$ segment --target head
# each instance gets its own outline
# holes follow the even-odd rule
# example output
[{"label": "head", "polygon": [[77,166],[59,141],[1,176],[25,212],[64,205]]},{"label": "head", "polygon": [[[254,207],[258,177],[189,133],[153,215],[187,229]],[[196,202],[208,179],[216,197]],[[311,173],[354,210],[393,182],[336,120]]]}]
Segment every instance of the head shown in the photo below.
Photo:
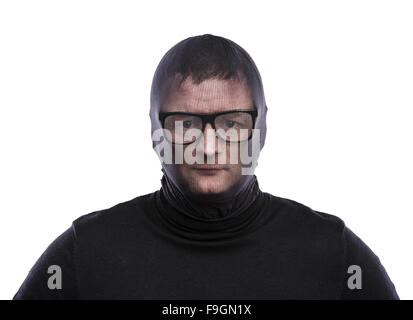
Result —
[{"label": "head", "polygon": [[[258,135],[259,150],[264,146],[266,127],[265,119],[267,110],[260,75],[253,61],[246,51],[230,40],[208,34],[183,40],[169,50],[161,60],[154,76],[151,93],[151,108],[152,134],[167,124],[161,122],[159,114],[176,112],[181,113],[169,117],[167,123],[176,123],[174,119],[180,119],[184,125],[196,127],[200,133],[189,143],[178,143],[172,139],[161,140],[169,144],[171,148],[164,148],[161,152],[170,154],[173,163],[162,163],[163,171],[184,194],[211,197],[215,199],[235,195],[253,175],[253,171],[243,175],[242,167],[254,165],[242,161],[241,152],[252,145],[252,131],[242,139],[235,140],[218,134],[216,129],[233,129],[241,123],[254,129],[259,129]],[[202,127],[202,119],[185,113],[206,115],[206,119]],[[158,139],[153,139],[153,145],[159,153]],[[242,110],[236,113],[230,111]],[[213,119],[210,115],[217,115]]]}]

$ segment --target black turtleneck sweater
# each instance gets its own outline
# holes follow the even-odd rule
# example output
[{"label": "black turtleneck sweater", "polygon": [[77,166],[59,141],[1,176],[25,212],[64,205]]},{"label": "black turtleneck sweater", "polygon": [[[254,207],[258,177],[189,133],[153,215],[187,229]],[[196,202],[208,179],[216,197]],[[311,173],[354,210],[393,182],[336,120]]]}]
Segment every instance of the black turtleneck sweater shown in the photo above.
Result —
[{"label": "black turtleneck sweater", "polygon": [[[13,299],[399,299],[395,288],[379,259],[338,217],[314,210],[300,203],[263,192],[259,188],[255,177],[241,197],[223,210],[193,203],[181,198],[164,177],[161,190],[118,204],[111,208],[86,214],[75,220],[69,228],[49,246],[30,271],[26,279]],[[62,289],[48,289],[48,268],[51,264],[60,266],[62,273]],[[355,264],[361,268],[361,289],[348,287],[348,280],[355,272],[348,273],[348,267]]]}]

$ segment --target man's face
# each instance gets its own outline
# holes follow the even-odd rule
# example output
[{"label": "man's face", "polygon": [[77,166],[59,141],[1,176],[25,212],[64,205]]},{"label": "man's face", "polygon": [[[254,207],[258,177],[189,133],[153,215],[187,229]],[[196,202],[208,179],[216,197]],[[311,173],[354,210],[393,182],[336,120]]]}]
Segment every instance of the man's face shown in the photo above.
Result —
[{"label": "man's face", "polygon": [[[242,165],[240,159],[239,151],[240,147],[238,143],[231,143],[224,141],[216,136],[210,123],[207,123],[203,133],[203,138],[193,143],[202,151],[197,153],[195,164],[188,164],[183,158],[183,164],[171,164],[171,173],[186,190],[194,194],[211,194],[225,192],[231,187],[239,183],[242,177],[241,172]],[[254,110],[253,103],[249,89],[245,81],[213,79],[208,79],[198,84],[193,83],[192,78],[188,77],[180,86],[176,79],[172,82],[161,108],[162,112],[214,113],[238,109],[247,110]],[[236,164],[230,163],[230,153],[234,147],[236,151],[237,158]],[[226,153],[225,157],[226,161],[223,165],[220,156],[222,152]],[[184,152],[188,145],[183,145]],[[175,147],[172,152],[175,154]]]}]

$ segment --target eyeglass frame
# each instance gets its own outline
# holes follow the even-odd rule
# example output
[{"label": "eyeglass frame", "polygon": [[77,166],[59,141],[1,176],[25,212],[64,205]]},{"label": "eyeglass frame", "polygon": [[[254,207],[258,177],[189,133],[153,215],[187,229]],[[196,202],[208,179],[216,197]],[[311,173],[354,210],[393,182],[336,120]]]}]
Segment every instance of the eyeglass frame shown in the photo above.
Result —
[{"label": "eyeglass frame", "polygon": [[[235,109],[214,113],[203,113],[181,112],[159,112],[158,117],[161,123],[162,128],[165,129],[165,120],[167,116],[174,115],[182,115],[197,116],[201,118],[202,124],[202,128],[201,132],[204,132],[206,124],[210,123],[212,127],[215,131],[215,135],[228,143],[239,143],[250,140],[252,136],[252,133],[246,140],[236,141],[228,141],[219,136],[216,132],[217,130],[215,126],[215,119],[219,116],[225,114],[238,112],[249,113],[252,117],[252,131],[255,127],[256,119],[258,115],[257,109],[253,110],[247,109],[249,110],[243,109]],[[199,137],[195,140],[190,142],[184,143],[178,143],[171,141],[169,141],[173,144],[186,145],[191,144],[197,141]],[[200,137],[203,135],[201,133]]]}]

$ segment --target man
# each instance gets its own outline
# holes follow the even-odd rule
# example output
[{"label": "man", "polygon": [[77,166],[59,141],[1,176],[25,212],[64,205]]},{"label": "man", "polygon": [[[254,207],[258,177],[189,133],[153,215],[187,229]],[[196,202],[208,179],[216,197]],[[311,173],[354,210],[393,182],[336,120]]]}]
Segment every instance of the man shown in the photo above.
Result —
[{"label": "man", "polygon": [[260,75],[253,61],[246,51],[228,39],[207,34],[183,40],[168,51],[162,59],[155,73],[151,93],[151,111],[153,147],[161,159],[163,174],[161,190],[119,204],[111,208],[90,213],[75,220],[70,228],[52,243],[34,266],[14,298],[19,299],[294,299],[399,299],[396,291],[378,257],[336,216],[316,211],[300,203],[271,195],[260,190],[254,171],[259,153],[265,142],[267,109]]}]

